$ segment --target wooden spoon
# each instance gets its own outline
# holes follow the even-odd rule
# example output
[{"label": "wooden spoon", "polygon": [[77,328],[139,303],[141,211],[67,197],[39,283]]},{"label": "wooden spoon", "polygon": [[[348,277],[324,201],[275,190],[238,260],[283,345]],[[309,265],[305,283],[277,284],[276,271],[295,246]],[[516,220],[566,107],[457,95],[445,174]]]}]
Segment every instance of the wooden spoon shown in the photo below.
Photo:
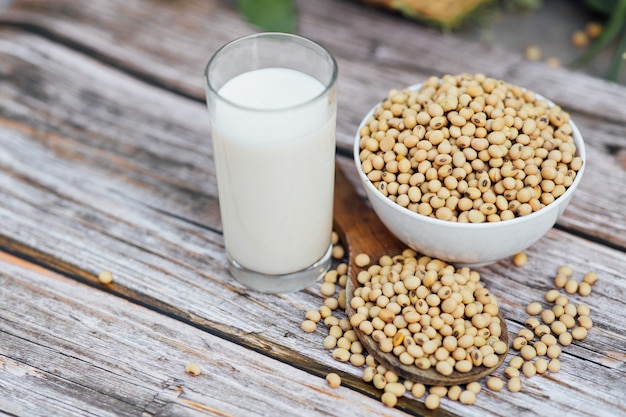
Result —
[{"label": "wooden spoon", "polygon": [[[346,286],[346,312],[350,318],[356,312],[350,306],[350,301],[355,288],[360,285],[356,278],[360,268],[354,262],[355,256],[360,253],[367,253],[375,263],[382,255],[392,255],[400,254],[407,246],[390,233],[374,212],[356,192],[354,188],[345,175],[338,164],[335,175],[334,210],[334,226],[342,241],[347,247],[349,255],[349,279]],[[407,366],[401,363],[396,355],[378,350],[378,343],[370,336],[355,328],[354,330],[361,342],[367,350],[377,361],[388,369],[393,369],[398,375],[415,382],[419,382],[429,385],[450,385],[465,384],[490,374],[504,361],[506,354],[499,355],[499,360],[496,366],[489,368],[483,366],[475,367],[469,372],[462,373],[455,370],[451,375],[447,376],[442,375],[433,368],[423,370],[414,365]],[[499,314],[502,330],[500,339],[509,345],[508,332],[504,318]]]}]

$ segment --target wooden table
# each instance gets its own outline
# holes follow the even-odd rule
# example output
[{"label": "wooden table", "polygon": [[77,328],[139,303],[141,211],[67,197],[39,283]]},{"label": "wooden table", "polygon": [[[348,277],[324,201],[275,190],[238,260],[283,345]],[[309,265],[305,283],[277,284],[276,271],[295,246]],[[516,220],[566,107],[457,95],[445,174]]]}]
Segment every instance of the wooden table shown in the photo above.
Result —
[{"label": "wooden table", "polygon": [[[323,347],[324,327],[309,335],[299,328],[305,311],[322,305],[318,286],[283,296],[251,292],[229,277],[226,267],[202,74],[207,59],[225,42],[255,30],[236,14],[232,3],[215,0],[113,0],[75,1],[15,0],[0,20],[0,415],[55,415],[210,416],[429,415],[421,400],[405,396],[394,410],[380,403],[380,392],[361,380],[362,369],[335,361]],[[436,415],[569,416],[626,415],[626,186],[626,87],[570,71],[524,61],[520,54],[465,41],[353,1],[299,1],[300,33],[327,46],[339,63],[338,161],[356,183],[349,147],[361,116],[391,88],[402,87],[444,73],[481,72],[522,85],[553,99],[571,113],[586,140],[588,157],[586,175],[571,204],[554,229],[527,251],[529,264],[516,269],[509,259],[479,270],[485,283],[498,298],[512,335],[523,326],[526,303],[543,298],[559,265],[570,264],[579,278],[587,271],[596,271],[601,278],[585,301],[591,308],[594,326],[586,339],[563,348],[561,372],[524,379],[521,393],[483,391],[471,407],[444,399]],[[342,374],[343,386],[332,390],[323,378],[331,371]],[[204,373],[195,377],[184,372],[186,363],[200,363]],[[112,270],[114,284],[99,285],[98,272]]]}]

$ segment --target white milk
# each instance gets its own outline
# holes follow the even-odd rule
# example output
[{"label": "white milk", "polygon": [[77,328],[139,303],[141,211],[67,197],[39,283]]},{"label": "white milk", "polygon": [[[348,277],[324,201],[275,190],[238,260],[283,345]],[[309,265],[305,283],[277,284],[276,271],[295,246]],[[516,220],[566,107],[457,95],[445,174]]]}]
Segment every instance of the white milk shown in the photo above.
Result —
[{"label": "white milk", "polygon": [[238,75],[220,88],[219,95],[229,101],[218,100],[211,119],[221,214],[228,254],[238,263],[248,269],[267,274],[286,274],[307,268],[320,259],[329,248],[332,228],[332,213],[334,178],[335,132],[336,107],[333,94],[329,105],[329,97],[325,96],[311,103],[306,103],[323,92],[325,86],[316,79],[298,71],[281,68],[267,68]]}]

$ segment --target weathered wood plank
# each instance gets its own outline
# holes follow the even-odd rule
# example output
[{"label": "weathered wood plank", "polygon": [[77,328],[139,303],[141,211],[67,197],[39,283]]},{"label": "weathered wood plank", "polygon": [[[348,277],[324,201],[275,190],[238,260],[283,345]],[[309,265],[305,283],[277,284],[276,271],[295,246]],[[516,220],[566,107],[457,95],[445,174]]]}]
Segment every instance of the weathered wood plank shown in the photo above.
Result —
[{"label": "weathered wood plank", "polygon": [[[394,416],[406,415],[400,411],[387,408],[379,400],[365,396],[347,388],[331,389],[324,380],[195,328],[87,286],[0,252],[0,409],[12,415],[43,415],[68,416],[88,415],[199,416],[288,415],[313,416],[346,414],[364,416],[374,414]],[[196,361],[204,370],[196,378],[185,373],[185,365]]]},{"label": "weathered wood plank", "polygon": [[[321,347],[321,331],[308,336],[297,329],[304,310],[322,303],[314,291],[272,297],[245,291],[225,274],[211,165],[203,161],[210,156],[204,105],[147,86],[81,54],[39,38],[3,31],[11,41],[0,44],[4,53],[0,66],[12,81],[0,84],[2,115],[0,166],[1,213],[3,220],[1,245],[25,256],[37,257],[49,267],[63,270],[78,278],[91,281],[102,268],[113,269],[117,283],[110,290],[272,356],[300,364],[315,374],[334,367],[357,377],[360,371],[333,361]],[[623,254],[555,230],[529,251],[531,265],[521,270],[511,269],[507,261],[483,270],[483,277],[499,296],[514,329],[523,320],[522,306],[551,286],[545,270],[567,262],[582,271],[590,265],[601,271],[602,283],[595,292],[610,300],[611,310],[603,310],[604,297],[596,299],[593,311],[605,311],[596,322],[596,329],[585,342],[573,346],[564,359],[564,370],[552,378],[534,378],[528,391],[517,395],[498,394],[482,396],[473,408],[445,401],[444,408],[456,414],[522,414],[527,406],[541,413],[546,394],[554,400],[546,415],[559,415],[570,405],[578,408],[581,415],[595,415],[596,410],[618,415],[623,385],[624,324],[610,317],[611,311],[624,311]],[[86,94],[100,104],[96,110],[75,86],[100,84],[101,88]],[[581,369],[593,369],[592,379],[581,381]],[[599,149],[594,157],[600,170],[604,154]],[[580,388],[588,393],[571,398],[572,390]],[[607,393],[597,394],[607,381],[612,385]],[[529,277],[538,279],[531,286],[520,285]],[[586,348],[595,352],[586,362]],[[59,99],[59,108],[48,105]],[[363,91],[355,84],[352,91]],[[596,402],[606,403],[599,409]]]},{"label": "weathered wood plank", "polygon": [[[116,189],[121,193],[139,192],[119,178],[113,178],[105,190],[98,183],[102,168],[91,165],[89,169],[75,164],[75,177],[69,177],[67,183],[79,188],[72,192],[84,195],[80,200],[62,199],[51,192],[11,178],[3,177],[3,222],[8,234],[56,257],[48,264],[89,280],[103,267],[113,269],[117,283],[110,290],[131,297],[209,330],[281,359],[298,363],[314,372],[321,373],[323,369],[337,368],[357,378],[360,370],[334,362],[321,347],[322,331],[311,335],[302,334],[297,328],[303,311],[321,304],[321,299],[313,293],[302,292],[285,296],[267,296],[245,292],[218,269],[224,262],[217,248],[207,257],[203,247],[218,238],[200,227],[194,226],[134,203],[129,205],[119,198],[108,194],[106,189]],[[564,371],[554,377],[532,379],[531,391],[514,396],[504,394],[480,396],[477,406],[468,408],[446,401],[444,407],[456,414],[478,413],[507,414],[524,412],[526,405],[540,406],[546,392],[554,397],[554,415],[559,414],[559,407],[569,404],[571,391],[560,388],[564,380],[570,389],[580,385],[580,369],[594,368],[594,380],[586,382],[585,389],[593,394],[607,380],[616,391],[601,391],[608,412],[619,404],[623,367],[606,368],[608,364],[620,363],[620,353],[614,347],[625,345],[623,323],[614,321],[608,311],[602,309],[604,298],[597,298],[593,309],[606,312],[596,320],[596,327],[607,332],[592,333],[587,340],[564,358]],[[550,285],[544,267],[574,260],[578,271],[588,266],[588,256],[595,256],[604,283],[615,282],[614,286],[597,285],[598,294],[612,298],[612,309],[623,311],[624,282],[619,269],[622,255],[554,230],[530,252],[530,258],[539,260],[528,269],[511,269],[506,261],[483,271],[483,276],[501,300],[512,329],[519,328],[525,303],[540,296]],[[110,207],[117,207],[116,219],[124,228],[111,221],[103,228],[98,219],[105,218]],[[580,397],[580,413],[591,415],[595,410],[584,407],[595,398]],[[32,147],[30,153],[35,161],[48,153]],[[537,281],[528,287],[521,285],[529,277],[537,277]],[[9,135],[12,144],[26,139]],[[59,174],[46,168],[47,179]],[[580,353],[591,349],[596,353],[590,357]],[[76,221],[88,212],[90,221]],[[560,252],[561,247],[576,248],[566,253]],[[149,230],[159,224],[159,233]],[[91,202],[92,206],[81,206],[82,202]],[[89,245],[84,244],[85,235],[89,237]],[[25,247],[8,246],[18,251]],[[82,185],[77,178],[85,178]]]},{"label": "weathered wood plank", "polygon": [[[337,58],[340,68],[339,91],[338,147],[345,152],[350,152],[355,130],[362,117],[388,90],[416,83],[433,74],[468,72],[483,72],[532,89],[554,100],[572,113],[590,147],[595,149],[597,159],[590,159],[589,166],[599,174],[582,183],[581,189],[560,224],[583,234],[597,237],[619,247],[626,247],[626,217],[617,209],[625,203],[624,196],[610,191],[626,181],[626,169],[620,156],[626,152],[622,138],[626,137],[626,108],[617,104],[626,101],[626,87],[560,68],[549,68],[545,64],[525,61],[518,53],[500,50],[426,28],[406,19],[352,2],[303,2],[298,2],[301,33],[327,46]],[[226,41],[254,31],[235,11],[231,3],[217,1],[184,3],[138,0],[132,1],[91,2],[87,8],[70,2],[49,4],[40,0],[16,1],[0,20],[52,38],[144,80],[203,100],[202,71],[208,57]],[[597,197],[599,189],[603,189],[602,198]]]},{"label": "weathered wood plank", "polygon": [[[624,338],[623,323],[615,321],[612,311],[623,311],[623,297],[626,292],[625,283],[618,270],[609,266],[620,260],[596,253],[593,259],[589,259],[589,245],[556,231],[547,237],[552,243],[547,247],[540,245],[529,252],[530,262],[526,268],[517,269],[504,262],[483,271],[483,278],[500,300],[512,331],[516,331],[524,320],[523,307],[528,302],[540,299],[545,289],[550,287],[550,278],[553,271],[546,270],[546,265],[553,264],[554,256],[563,256],[559,251],[549,248],[567,243],[580,247],[579,251],[570,254],[577,262],[570,262],[579,274],[593,268],[603,277],[594,289],[594,295],[584,300],[591,306],[595,327],[585,341],[566,348],[562,358],[564,371],[546,378],[536,377],[530,380],[524,393],[509,395],[505,393],[481,395],[476,405],[469,408],[444,400],[444,407],[463,415],[476,414],[508,415],[541,410],[542,415],[558,415],[564,407],[574,403],[579,415],[593,415],[597,411],[607,415],[618,414],[624,382]],[[108,341],[98,342],[96,346],[84,340],[85,334],[75,334],[69,329],[60,329],[51,324],[60,322],[58,317],[48,318],[52,311],[64,316],[63,304],[69,304],[68,308],[74,310],[77,302],[67,300],[70,296],[88,304],[90,311],[98,312],[106,301],[95,304],[87,290],[77,293],[74,284],[70,290],[56,290],[51,296],[38,288],[50,288],[58,285],[55,280],[51,283],[42,278],[27,287],[36,294],[22,294],[18,300],[13,294],[20,294],[4,281],[2,287],[8,291],[1,299],[14,305],[23,305],[28,314],[17,312],[19,318],[3,317],[7,323],[12,322],[17,329],[23,327],[23,318],[27,317],[40,330],[50,326],[47,343],[54,350],[70,348],[51,339],[59,334],[66,334],[67,343],[75,346],[70,355],[73,359],[83,347],[96,348],[94,355],[111,357],[113,361],[99,367],[117,369],[120,365],[115,363],[115,356],[102,350]],[[315,355],[323,335],[318,331],[310,341],[299,341],[293,348],[306,355]],[[282,317],[274,325],[296,337],[297,330],[281,324]],[[335,366],[326,353],[315,358],[329,367]],[[125,314],[129,303],[122,303],[122,307],[114,306],[114,315]],[[585,391],[579,403],[571,397],[573,389]],[[109,316],[104,322],[113,329],[122,325]],[[173,337],[179,344],[190,345],[185,335]],[[265,308],[277,318],[282,313],[269,304]],[[548,410],[542,407],[545,395],[552,397]],[[36,356],[48,363],[49,355],[39,351]],[[15,307],[3,306],[3,310],[14,312]],[[348,369],[349,373],[358,376],[357,369]],[[130,336],[125,333],[115,338],[123,339]],[[162,326],[155,326],[163,331],[172,332]],[[6,273],[14,278],[13,268]],[[181,285],[177,290],[181,293],[186,291]],[[263,341],[267,346],[271,346],[272,341]],[[102,331],[94,336],[102,339]],[[72,373],[74,378],[81,379],[78,374]],[[40,344],[41,335],[34,339]],[[62,373],[63,380],[71,377]],[[133,370],[139,367],[135,364],[131,364]],[[20,348],[22,341],[14,346]],[[21,332],[18,337],[26,338]],[[130,317],[131,324],[136,318]],[[247,335],[254,339],[257,335]],[[28,303],[36,304],[36,308]],[[299,294],[292,296],[297,299]]]},{"label": "weathered wood plank", "polygon": [[[313,2],[301,1],[297,2],[300,33],[324,44],[338,57],[358,60],[365,74],[374,69],[405,74],[399,80],[408,83],[420,81],[419,75],[465,72],[485,72],[537,90],[556,101],[578,111],[603,114],[609,119],[626,120],[626,110],[613,106],[607,96],[621,102],[626,96],[624,89],[615,89],[612,83],[563,69],[551,68],[542,63],[527,62],[518,52],[502,50],[466,40],[452,34],[443,35],[437,30],[423,26],[399,16],[366,6],[359,2],[326,0]],[[144,75],[153,76],[171,86],[197,96],[202,96],[202,87],[196,80],[210,55],[228,40],[256,31],[237,14],[231,1],[189,1],[184,3],[147,0],[95,2],[82,8],[69,1],[50,3],[40,0],[21,0],[14,2],[1,19],[6,22],[27,24],[93,51],[101,57]],[[376,86],[380,80],[369,78],[368,85]],[[585,94],[590,90],[598,91],[596,96]],[[171,61],[178,63],[175,71],[171,67]],[[384,89],[393,87],[383,82]],[[397,75],[388,80],[398,80]]]}]

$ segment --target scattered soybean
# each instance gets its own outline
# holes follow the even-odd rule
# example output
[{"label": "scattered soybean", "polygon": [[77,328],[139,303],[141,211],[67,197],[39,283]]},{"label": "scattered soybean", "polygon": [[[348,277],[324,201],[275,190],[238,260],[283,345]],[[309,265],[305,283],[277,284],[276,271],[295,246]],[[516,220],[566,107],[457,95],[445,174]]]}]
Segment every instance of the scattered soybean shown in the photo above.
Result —
[{"label": "scattered soybean", "polygon": [[328,384],[331,388],[336,388],[340,386],[342,381],[341,382],[341,378],[338,374],[334,373],[330,373],[326,375],[326,380]]},{"label": "scattered soybean", "polygon": [[185,368],[185,371],[189,374],[193,376],[197,376],[201,374],[202,370],[200,366],[196,363],[188,363]]},{"label": "scattered soybean", "polygon": [[111,272],[107,270],[104,270],[99,273],[98,278],[99,282],[104,285],[112,284],[113,280],[113,276]]}]

